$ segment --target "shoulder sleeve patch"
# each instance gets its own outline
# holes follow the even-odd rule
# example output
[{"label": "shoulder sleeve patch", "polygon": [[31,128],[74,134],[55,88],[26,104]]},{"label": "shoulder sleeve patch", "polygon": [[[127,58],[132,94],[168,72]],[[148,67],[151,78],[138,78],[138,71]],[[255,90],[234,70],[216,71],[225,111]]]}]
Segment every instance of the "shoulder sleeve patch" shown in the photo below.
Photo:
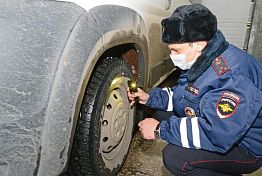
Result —
[{"label": "shoulder sleeve patch", "polygon": [[212,63],[212,66],[216,73],[218,77],[221,76],[229,70],[229,67],[227,63],[224,58],[220,56],[221,57],[217,57]]},{"label": "shoulder sleeve patch", "polygon": [[232,92],[227,92],[227,91],[222,93],[216,105],[216,110],[219,117],[220,118],[222,119],[227,118],[233,115],[235,112],[237,108],[239,103],[240,103],[240,97],[236,94]]}]

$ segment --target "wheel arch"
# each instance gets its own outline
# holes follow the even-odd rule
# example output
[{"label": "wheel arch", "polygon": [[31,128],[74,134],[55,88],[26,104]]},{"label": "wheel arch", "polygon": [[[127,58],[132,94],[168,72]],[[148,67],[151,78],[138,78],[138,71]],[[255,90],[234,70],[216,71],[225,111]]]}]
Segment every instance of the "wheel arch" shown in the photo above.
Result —
[{"label": "wheel arch", "polygon": [[[129,17],[133,15],[132,29],[124,24],[116,24],[106,30],[101,30],[101,24],[93,12],[88,12],[79,19],[71,33],[60,59],[50,95],[43,132],[41,150],[38,161],[37,175],[58,175],[65,170],[70,154],[70,150],[72,143],[76,124],[81,104],[88,81],[96,64],[102,59],[112,55],[124,58],[130,65],[135,56],[138,62],[139,80],[143,86],[145,83],[144,76],[146,72],[147,56],[147,41],[145,33],[145,26],[143,21],[139,15],[134,11],[126,7],[114,6],[114,8],[120,8],[122,12],[127,13]],[[127,53],[132,50],[132,54]]]},{"label": "wheel arch", "polygon": [[[104,53],[100,59],[111,55],[116,56],[125,59],[132,66],[132,59],[130,54],[127,50],[133,48],[137,56],[132,56],[136,58],[138,63],[135,69],[139,74],[137,80],[141,86],[146,86],[146,80],[145,78],[147,70],[146,66],[148,63],[148,46],[147,31],[145,23],[143,19],[139,13],[127,7],[115,5],[103,5],[92,8],[90,11],[93,15],[103,35]],[[118,53],[121,54],[114,55]]]}]

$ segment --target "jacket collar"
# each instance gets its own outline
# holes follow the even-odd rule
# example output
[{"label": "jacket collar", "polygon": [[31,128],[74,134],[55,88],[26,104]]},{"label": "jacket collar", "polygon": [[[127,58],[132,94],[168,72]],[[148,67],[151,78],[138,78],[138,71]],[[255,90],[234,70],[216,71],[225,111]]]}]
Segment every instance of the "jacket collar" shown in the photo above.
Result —
[{"label": "jacket collar", "polygon": [[197,59],[196,61],[189,70],[188,69],[187,76],[188,82],[193,82],[207,70],[210,66],[214,59],[221,55],[224,51],[228,48],[229,44],[225,39],[225,38],[222,33],[218,30],[212,39],[210,40],[209,41],[206,47],[202,50],[201,54]]}]

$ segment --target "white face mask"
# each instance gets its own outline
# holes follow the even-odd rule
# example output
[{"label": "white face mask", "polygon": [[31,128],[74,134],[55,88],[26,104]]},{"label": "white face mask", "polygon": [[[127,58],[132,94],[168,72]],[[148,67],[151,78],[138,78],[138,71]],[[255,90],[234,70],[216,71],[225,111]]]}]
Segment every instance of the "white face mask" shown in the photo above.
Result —
[{"label": "white face mask", "polygon": [[196,60],[195,58],[188,62],[186,60],[188,51],[187,49],[186,54],[170,54],[170,57],[174,65],[178,67],[183,70],[187,70],[190,69],[195,62]]}]

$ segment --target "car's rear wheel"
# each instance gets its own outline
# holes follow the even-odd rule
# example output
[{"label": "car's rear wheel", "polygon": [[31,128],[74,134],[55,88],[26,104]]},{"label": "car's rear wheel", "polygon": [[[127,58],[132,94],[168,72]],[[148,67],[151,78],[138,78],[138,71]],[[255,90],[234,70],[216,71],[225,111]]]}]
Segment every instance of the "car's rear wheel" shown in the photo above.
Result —
[{"label": "car's rear wheel", "polygon": [[134,122],[134,108],[130,107],[130,104],[126,94],[127,82],[132,76],[129,66],[122,59],[110,57],[101,61],[94,72],[87,87],[81,108],[73,144],[69,165],[70,175],[95,175],[104,176],[116,175],[122,166],[126,158],[132,137]]}]

